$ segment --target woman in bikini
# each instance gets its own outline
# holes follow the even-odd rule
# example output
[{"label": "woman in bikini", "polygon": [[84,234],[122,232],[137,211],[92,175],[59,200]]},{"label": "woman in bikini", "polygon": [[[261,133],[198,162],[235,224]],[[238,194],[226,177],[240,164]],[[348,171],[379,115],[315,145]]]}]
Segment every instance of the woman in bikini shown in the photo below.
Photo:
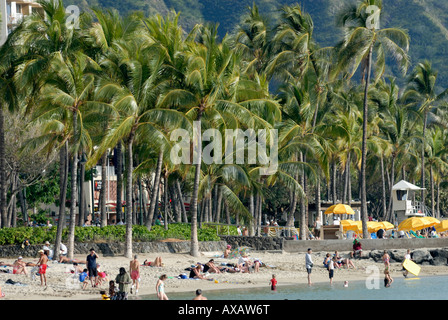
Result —
[{"label": "woman in bikini", "polygon": [[382,258],[385,265],[385,268],[388,269],[390,265],[390,257],[388,253],[387,254],[387,250],[384,250],[384,252]]}]

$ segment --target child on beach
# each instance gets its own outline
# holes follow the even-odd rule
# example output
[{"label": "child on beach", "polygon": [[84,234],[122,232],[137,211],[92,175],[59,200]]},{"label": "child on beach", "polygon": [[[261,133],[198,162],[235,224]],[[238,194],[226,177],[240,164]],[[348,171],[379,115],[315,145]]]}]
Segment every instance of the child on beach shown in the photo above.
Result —
[{"label": "child on beach", "polygon": [[87,271],[89,270],[85,269],[84,269],[82,273],[79,276],[79,280],[82,285],[82,289],[86,289],[86,288],[88,284],[88,275]]},{"label": "child on beach", "polygon": [[276,290],[277,281],[275,277],[275,273],[274,275],[273,273],[272,278],[270,281],[271,290],[273,291],[277,291]]},{"label": "child on beach", "polygon": [[109,283],[109,296],[111,300],[115,300],[116,294],[118,290],[116,286],[115,287],[115,282],[112,280],[110,280]]},{"label": "child on beach", "polygon": [[107,292],[103,290],[101,291],[100,292],[102,299],[103,300],[111,300],[110,297],[105,293]]}]

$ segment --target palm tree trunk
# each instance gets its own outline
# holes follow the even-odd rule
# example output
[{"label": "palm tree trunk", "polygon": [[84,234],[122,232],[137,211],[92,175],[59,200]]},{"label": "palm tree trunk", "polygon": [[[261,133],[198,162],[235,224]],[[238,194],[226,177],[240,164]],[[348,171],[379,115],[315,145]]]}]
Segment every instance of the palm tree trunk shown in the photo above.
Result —
[{"label": "palm tree trunk", "polygon": [[108,158],[107,151],[102,155],[101,160],[102,164],[101,165],[101,179],[100,202],[101,202],[100,211],[101,216],[100,217],[100,223],[101,227],[103,227],[107,225],[106,203],[107,201],[107,193],[109,192],[107,182],[107,166]]},{"label": "palm tree trunk", "polygon": [[[386,219],[387,218],[386,220],[394,219],[392,209],[393,211],[393,204],[392,206],[393,200],[393,191],[391,186],[390,191],[390,195],[389,200],[390,198],[388,212]],[[391,184],[393,187],[395,180],[395,169],[395,155],[393,155],[391,161],[391,173],[390,178]]]},{"label": "palm tree trunk", "polygon": [[382,189],[382,203],[383,219],[387,219],[387,212],[386,193],[385,177],[384,166],[384,160],[383,155],[381,155],[380,160],[381,173]]},{"label": "palm tree trunk", "polygon": [[126,168],[126,175],[127,173],[126,182],[126,239],[125,250],[124,257],[131,259],[132,255],[132,230],[133,214],[132,197],[133,183],[132,179],[133,163],[133,147],[134,133],[131,134],[127,142],[126,151],[127,155]]},{"label": "palm tree trunk", "polygon": [[424,214],[425,210],[425,189],[424,191],[425,185],[425,150],[426,142],[425,138],[426,138],[427,117],[427,112],[424,112],[423,133],[423,138],[421,154],[421,188],[423,188],[421,191],[421,195],[422,211]]},{"label": "palm tree trunk", "polygon": [[65,218],[65,206],[67,189],[68,171],[68,141],[66,141],[64,145],[60,150],[60,169],[59,167],[60,175],[60,184],[59,207],[58,223],[55,244],[54,255],[57,259],[59,256],[60,248],[60,244],[62,240],[62,233],[66,223]]},{"label": "palm tree trunk", "polygon": [[74,147],[72,159],[71,176],[71,195],[70,218],[69,229],[68,250],[67,254],[70,259],[73,259],[74,253],[75,232],[76,218],[76,207],[78,196],[77,192],[78,162],[78,150],[76,146],[77,130],[77,113],[76,109],[73,113],[73,133]]},{"label": "palm tree trunk", "polygon": [[178,179],[176,179],[176,184],[177,194],[179,199],[180,205],[181,210],[184,223],[188,223],[188,219],[187,214],[183,197],[181,188],[180,183]]},{"label": "palm tree trunk", "polygon": [[159,191],[161,174],[163,161],[163,150],[160,150],[158,158],[157,165],[155,173],[153,186],[152,190],[150,206],[149,209],[148,216],[146,220],[146,224],[145,224],[149,231],[150,229],[151,231],[152,224],[154,217],[158,210],[158,207]]},{"label": "palm tree trunk", "polygon": [[433,168],[431,164],[430,167],[430,176],[431,200],[431,213],[432,217],[436,217],[435,212],[435,193],[434,181]]},{"label": "palm tree trunk", "polygon": [[437,199],[436,214],[437,212],[436,218],[439,219],[440,219],[440,174],[439,171],[437,175],[439,178],[437,180]]},{"label": "palm tree trunk", "polygon": [[122,217],[121,218],[122,210],[122,191],[123,187],[122,168],[122,145],[121,141],[119,141],[116,147],[116,153],[117,151],[116,157],[117,173],[116,171],[117,179],[117,193],[116,197],[117,201],[116,206],[116,219],[117,223],[121,221]]},{"label": "palm tree trunk", "polygon": [[79,207],[79,211],[78,226],[82,226],[84,222],[85,218],[86,209],[84,203],[85,205],[85,192],[84,187],[85,167],[85,162],[80,162],[80,192]]},{"label": "palm tree trunk", "polygon": [[367,213],[366,176],[366,167],[367,145],[367,135],[368,113],[368,92],[371,74],[371,66],[373,45],[371,45],[369,51],[369,55],[367,61],[367,72],[366,79],[364,96],[363,113],[363,125],[362,148],[361,171],[361,216],[362,224],[363,238],[366,239],[370,238],[367,226],[367,219],[368,211]]},{"label": "palm tree trunk", "polygon": [[168,212],[169,208],[168,197],[168,176],[166,173],[164,176],[164,183],[163,187],[164,195],[164,224],[165,230],[168,230]]},{"label": "palm tree trunk", "polygon": [[7,225],[7,184],[6,163],[5,137],[4,122],[4,113],[3,108],[4,107],[0,106],[0,217],[1,215],[0,226],[4,229]]},{"label": "palm tree trunk", "polygon": [[[197,162],[194,166],[195,171],[193,189],[192,193],[190,206],[191,224],[191,243],[190,254],[194,257],[199,257],[199,246],[197,228],[197,218],[198,204],[199,188],[201,168],[202,158],[202,145],[199,138],[198,141],[193,141],[193,143],[196,147],[197,157]],[[200,122],[202,115],[203,110],[203,106],[199,107],[198,115],[196,121]],[[201,129],[199,126],[199,133]]]}]

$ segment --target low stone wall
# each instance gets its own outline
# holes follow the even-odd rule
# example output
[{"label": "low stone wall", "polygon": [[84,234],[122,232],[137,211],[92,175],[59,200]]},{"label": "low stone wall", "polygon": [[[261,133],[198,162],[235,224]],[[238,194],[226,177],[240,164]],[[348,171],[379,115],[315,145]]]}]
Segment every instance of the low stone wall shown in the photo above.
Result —
[{"label": "low stone wall", "polygon": [[[190,241],[181,241],[177,242],[133,242],[133,253],[155,253],[159,252],[170,253],[186,253],[190,252]],[[75,255],[82,254],[87,254],[92,247],[95,251],[104,256],[119,256],[124,254],[125,244],[123,243],[76,243],[74,251]],[[27,257],[38,257],[38,251],[41,250],[43,245],[31,245],[23,249],[20,245],[12,245],[8,246],[0,246],[0,258],[17,258],[18,256]],[[214,251],[222,252],[225,248],[227,242],[221,241],[205,241],[203,242],[199,242],[199,251],[207,252]]]},{"label": "low stone wall", "polygon": [[[432,238],[428,239],[412,238],[411,239],[405,238],[400,239],[362,239],[360,240],[363,250],[375,250],[398,249],[408,249],[431,248],[444,248],[448,247],[448,238]],[[334,252],[335,250],[342,251],[352,251],[353,240],[302,240],[298,241],[290,240],[285,240],[283,243],[283,250],[286,252],[306,252],[309,247],[315,252],[321,251]]]},{"label": "low stone wall", "polygon": [[228,244],[232,245],[233,248],[238,247],[248,247],[254,250],[260,251],[271,250],[283,250],[283,241],[287,238],[275,237],[262,237],[240,236],[220,236],[220,238]]}]

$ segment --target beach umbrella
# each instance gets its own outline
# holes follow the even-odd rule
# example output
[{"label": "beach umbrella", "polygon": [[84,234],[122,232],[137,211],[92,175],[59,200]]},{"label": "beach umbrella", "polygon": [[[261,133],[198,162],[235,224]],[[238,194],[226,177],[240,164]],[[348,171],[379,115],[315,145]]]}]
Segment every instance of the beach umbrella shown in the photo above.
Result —
[{"label": "beach umbrella", "polygon": [[354,231],[354,229],[357,229],[357,223],[355,221],[348,219],[344,220],[341,220],[340,223],[344,231],[348,231],[350,230]]},{"label": "beach umbrella", "polygon": [[422,217],[422,218],[425,222],[427,225],[427,227],[431,227],[439,224],[440,222],[441,221],[433,217],[425,216],[427,217]]},{"label": "beach umbrella", "polygon": [[439,232],[443,232],[448,230],[448,220],[441,220],[439,224],[435,225],[436,231]]},{"label": "beach umbrella", "polygon": [[391,223],[387,221],[379,221],[381,222],[377,222],[382,226],[382,229],[386,230],[390,230],[395,228],[395,226]]},{"label": "beach umbrella", "polygon": [[373,221],[369,221],[367,222],[368,232],[371,233],[375,233],[379,230],[383,228],[383,227],[379,222]]},{"label": "beach umbrella", "polygon": [[[428,217],[412,217],[402,221],[399,225],[398,228],[399,231],[407,231],[412,230],[414,231],[419,230],[433,226],[437,224],[436,220],[440,222],[440,221],[434,218]],[[432,219],[427,219],[427,218],[431,218]]]},{"label": "beach umbrella", "polygon": [[355,213],[353,209],[349,206],[344,204],[337,204],[329,207],[324,213],[327,214],[347,214],[354,215]]}]

